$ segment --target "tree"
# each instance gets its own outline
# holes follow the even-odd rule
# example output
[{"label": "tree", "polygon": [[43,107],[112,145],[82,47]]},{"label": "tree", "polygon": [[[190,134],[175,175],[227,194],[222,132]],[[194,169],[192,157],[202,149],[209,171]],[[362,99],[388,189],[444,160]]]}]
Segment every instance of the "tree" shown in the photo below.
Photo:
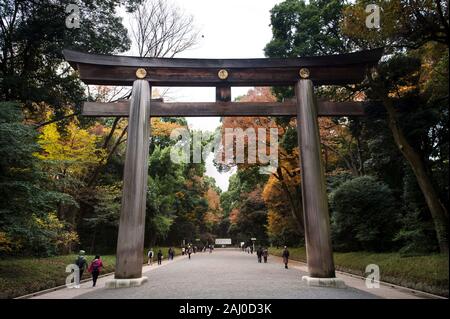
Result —
[{"label": "tree", "polygon": [[42,168],[41,163],[34,154],[40,151],[40,147],[37,141],[37,134],[33,127],[22,123],[23,117],[19,104],[13,103],[2,103],[0,105],[0,238],[0,252],[11,254],[23,254],[46,255],[67,251],[78,239],[71,229],[58,219],[54,213],[58,204],[77,205],[71,196],[53,190],[53,182]]},{"label": "tree", "polygon": [[132,36],[139,55],[141,57],[167,57],[171,58],[182,52],[191,48],[196,44],[198,36],[198,32],[195,28],[193,22],[193,17],[183,12],[172,3],[160,0],[145,0],[132,15],[133,23],[132,28]]},{"label": "tree", "polygon": [[[440,103],[432,105],[427,104],[428,95],[422,88],[438,84],[430,82],[430,75],[436,72],[434,68],[440,68],[439,74],[444,74],[442,80],[448,82],[448,10],[448,4],[444,1],[407,3],[403,1],[395,1],[391,3],[384,3],[390,10],[390,15],[386,17],[387,23],[392,26],[387,32],[374,35],[373,32],[363,33],[351,27],[360,20],[361,3],[349,8],[347,15],[353,18],[346,21],[347,27],[345,33],[360,41],[371,45],[374,41],[386,45],[388,51],[395,53],[390,59],[380,65],[378,69],[378,76],[369,76],[372,97],[381,100],[387,112],[388,124],[398,148],[411,167],[433,218],[441,252],[448,253],[448,208],[438,191],[432,175],[429,154],[422,145],[415,143],[403,124],[404,110],[401,106],[407,103],[411,105],[410,109],[424,113],[432,111],[433,106],[444,115],[449,113],[441,109]],[[433,119],[426,123],[425,136],[431,131],[440,130]],[[439,98],[448,101],[448,88],[440,91]],[[416,107],[412,106],[420,101],[421,106]],[[396,13],[402,17],[399,22]],[[408,51],[402,53],[403,48]]]},{"label": "tree", "polygon": [[216,233],[220,222],[221,222],[223,217],[220,205],[220,200],[219,193],[212,187],[210,186],[205,194],[205,198],[208,203],[208,210],[204,217],[204,221],[207,231],[211,233]]},{"label": "tree", "polygon": [[70,2],[78,6],[80,13],[80,28],[66,28],[65,22],[68,15],[65,11],[68,2],[63,0],[52,1],[48,0],[41,1],[27,0],[21,1],[1,0],[0,5],[0,16],[2,17],[0,27],[0,76],[2,80],[0,88],[0,99],[5,100],[18,100],[31,112],[38,111],[37,104],[44,102],[50,105],[55,111],[55,117],[59,116],[70,110],[78,111],[84,96],[84,92],[76,74],[70,71],[70,67],[64,61],[62,54],[63,48],[69,48],[96,53],[108,53],[121,52],[127,50],[130,44],[126,30],[121,22],[121,18],[115,15],[116,7],[123,4],[130,10],[141,0],[75,0]]},{"label": "tree", "polygon": [[117,244],[116,240],[111,240],[116,238],[117,234],[120,216],[120,211],[122,194],[121,191],[122,187],[121,182],[109,185],[102,185],[95,188],[94,196],[92,205],[93,207],[93,212],[92,216],[88,215],[83,218],[82,225],[86,227],[89,231],[85,233],[81,232],[82,228],[79,230],[83,238],[82,245],[89,248],[91,253],[96,253],[94,251],[105,250]]},{"label": "tree", "polygon": [[[438,102],[434,104],[438,121],[422,115],[433,113],[433,106],[427,103],[427,94],[422,90],[430,78],[433,69],[440,65],[444,80],[448,82],[448,72],[440,61],[448,57],[448,15],[446,1],[383,1],[379,4],[384,10],[382,30],[365,28],[365,11],[366,1],[357,1],[355,5],[341,1],[311,1],[307,4],[299,0],[287,0],[275,6],[271,13],[273,40],[265,47],[266,56],[274,57],[300,56],[350,52],[354,50],[385,46],[386,57],[380,65],[376,76],[369,75],[369,80],[361,85],[344,87],[349,93],[348,98],[354,99],[363,92],[363,98],[381,101],[386,111],[385,116],[394,141],[403,157],[411,167],[423,194],[434,222],[441,252],[448,253],[448,206],[448,196],[441,190],[436,189],[437,184],[432,175],[432,167],[438,167],[433,162],[430,150],[424,145],[434,145],[437,137],[447,130],[448,124],[442,124],[442,119],[447,117],[448,112],[442,109],[442,102],[448,103],[448,91],[441,86]],[[412,134],[405,130],[406,123],[411,128],[410,132],[419,133],[421,143],[413,143]],[[278,99],[292,95],[292,91],[277,90]],[[329,96],[337,99],[336,90],[328,90]],[[400,107],[406,103],[416,106],[410,108]],[[438,159],[438,163],[445,159],[446,151],[439,153],[445,157]],[[416,114],[415,121],[404,121],[408,117],[412,119]],[[430,121],[418,121],[419,117]],[[434,142],[430,141],[430,136],[434,138]],[[440,146],[446,142],[437,142]],[[426,107],[430,112],[423,112]]]},{"label": "tree", "polygon": [[[278,166],[276,170],[270,174],[268,186],[279,182],[279,188],[282,196],[288,204],[291,215],[297,223],[300,232],[303,233],[303,217],[301,209],[301,195],[299,178],[298,149],[294,150],[295,146],[289,145],[287,150],[283,147],[290,143],[296,144],[296,136],[294,141],[291,140],[287,141],[286,136],[291,137],[288,133],[291,128],[295,126],[295,122],[287,121],[282,122],[286,126],[281,126],[277,119],[266,117],[231,118],[225,117],[222,121],[222,133],[228,128],[236,128],[244,130],[253,129],[257,132],[258,128],[277,128],[279,137],[282,137],[281,147],[278,147]],[[260,87],[248,91],[246,95],[236,98],[241,102],[272,102],[276,100],[270,89]],[[259,157],[257,163],[253,164],[251,163],[237,164],[240,171],[245,172],[247,168],[253,168],[249,171],[257,173],[250,178],[258,180],[253,184],[264,183],[268,177],[261,174],[256,170],[260,164]],[[271,187],[264,189],[264,197],[266,204],[274,210],[279,200],[279,194],[271,194]],[[264,137],[267,145],[266,154],[270,149],[269,138],[267,133]],[[263,137],[257,134],[255,142],[263,142]],[[248,150],[248,139],[245,139],[245,146]]]},{"label": "tree", "polygon": [[[188,15],[180,9],[176,7],[174,3],[161,0],[140,0],[136,1],[135,11],[131,11],[131,34],[133,45],[133,52],[135,49],[140,57],[167,57],[172,58],[195,45],[198,37],[198,32],[195,28],[193,21],[193,17]],[[163,138],[168,144],[170,134],[163,134],[158,130],[171,130],[185,123],[180,123],[180,119],[168,118],[159,119],[153,118],[151,123],[152,131],[152,142],[150,148],[159,143],[158,139]],[[95,168],[92,173],[89,185],[93,185],[97,179],[99,172],[109,160],[116,149],[117,143],[110,147],[109,143],[119,125],[120,118],[116,118],[112,125],[110,133],[105,139],[103,148],[109,149],[109,154],[106,158],[105,162]],[[129,98],[132,90],[121,88],[110,93],[111,89],[106,90],[106,94],[99,94],[98,97],[109,96],[108,101],[119,99]],[[167,90],[160,94],[157,89],[152,89],[152,97],[162,98],[167,94]],[[118,144],[126,140],[126,135],[118,141]],[[97,91],[104,92],[104,87],[100,87]]]},{"label": "tree", "polygon": [[395,200],[389,188],[384,184],[369,176],[361,176],[345,182],[333,192],[330,195],[332,234],[334,245],[337,249],[346,250],[359,250],[380,251],[392,249],[392,241],[397,231],[399,214],[398,215]]},{"label": "tree", "polygon": [[257,187],[253,192],[248,193],[239,208],[239,212],[236,216],[236,223],[231,222],[230,233],[236,238],[241,241],[248,241],[253,237],[257,238],[259,244],[267,244],[268,240],[266,232],[267,216],[267,209],[261,195],[262,189]]},{"label": "tree", "polygon": [[[40,152],[36,152],[36,157],[42,160],[44,168],[52,178],[58,191],[69,194],[78,200],[85,185],[85,178],[90,168],[102,161],[103,155],[102,149],[98,148],[97,144],[99,137],[87,130],[81,129],[77,126],[76,119],[72,119],[66,128],[66,132],[62,134],[58,131],[57,124],[53,123],[43,127],[38,142],[42,149]],[[58,208],[58,217],[67,221],[75,226],[77,222],[77,213],[73,210],[74,206],[70,207],[62,204]]]}]

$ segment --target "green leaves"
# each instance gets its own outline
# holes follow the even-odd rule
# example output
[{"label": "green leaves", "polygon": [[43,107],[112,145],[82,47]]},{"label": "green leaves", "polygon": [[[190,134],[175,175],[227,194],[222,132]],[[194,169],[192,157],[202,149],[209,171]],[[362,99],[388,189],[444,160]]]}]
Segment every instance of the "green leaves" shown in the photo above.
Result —
[{"label": "green leaves", "polygon": [[[54,191],[52,187],[52,183],[48,177],[42,170],[41,162],[32,154],[41,149],[37,143],[37,134],[33,127],[21,123],[22,118],[19,106],[14,103],[0,103],[0,232],[18,244],[13,247],[23,253],[47,255],[58,251],[58,244],[59,236],[66,235],[70,238],[68,245],[75,239],[70,232],[66,233],[65,226],[57,219],[56,215],[51,215],[56,209],[59,204],[78,205],[70,195]],[[48,227],[60,227],[58,235],[54,232],[49,233]],[[39,225],[38,220],[49,221]],[[18,253],[15,251],[8,250],[8,253]]]},{"label": "green leaves", "polygon": [[398,227],[399,215],[396,202],[391,191],[387,185],[369,176],[361,176],[345,182],[338,187],[335,191],[330,194],[331,217],[333,237],[335,247],[342,250],[359,250],[380,251],[387,250],[392,247],[392,241]]},{"label": "green leaves", "polygon": [[123,52],[129,49],[131,43],[127,35],[127,31],[122,22],[122,18],[116,15],[116,10],[121,4],[131,11],[141,0],[74,0],[70,3],[78,6],[80,13],[80,28],[67,28],[65,23],[68,14],[64,11],[69,2],[61,0],[57,1],[33,1],[29,0],[19,1],[11,1],[1,0],[0,5],[1,15],[7,25],[0,30],[0,47],[3,54],[0,60],[0,100],[16,100],[21,102],[30,110],[36,112],[34,103],[44,102],[54,109],[56,115],[64,113],[66,109],[78,110],[85,97],[85,91],[78,78],[63,59],[62,51],[65,47],[94,53],[109,54]]},{"label": "green leaves", "polygon": [[271,11],[271,21],[273,37],[264,50],[267,57],[292,57],[322,55],[348,51],[345,38],[340,33],[340,24],[342,11],[344,7],[344,1],[335,0],[329,1],[309,1],[308,4],[302,0],[287,0],[274,7]]}]

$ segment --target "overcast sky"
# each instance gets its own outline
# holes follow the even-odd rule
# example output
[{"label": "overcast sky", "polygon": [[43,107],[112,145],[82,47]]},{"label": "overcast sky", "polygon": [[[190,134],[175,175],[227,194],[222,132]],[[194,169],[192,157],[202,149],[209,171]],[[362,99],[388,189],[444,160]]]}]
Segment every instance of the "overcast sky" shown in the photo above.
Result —
[{"label": "overcast sky", "polygon": [[[198,45],[194,48],[184,52],[177,56],[185,58],[259,58],[264,57],[263,48],[271,40],[270,11],[281,0],[168,0],[194,17],[194,24],[200,31],[201,36]],[[215,102],[215,88],[173,88],[168,95],[175,101]],[[209,117],[207,118],[187,118],[190,128],[213,131],[220,123],[218,117]],[[210,160],[206,160],[207,175],[214,177],[218,186],[223,190],[227,190],[229,177],[234,171],[224,174],[218,173]],[[247,92],[248,88],[232,88],[232,99]]]}]

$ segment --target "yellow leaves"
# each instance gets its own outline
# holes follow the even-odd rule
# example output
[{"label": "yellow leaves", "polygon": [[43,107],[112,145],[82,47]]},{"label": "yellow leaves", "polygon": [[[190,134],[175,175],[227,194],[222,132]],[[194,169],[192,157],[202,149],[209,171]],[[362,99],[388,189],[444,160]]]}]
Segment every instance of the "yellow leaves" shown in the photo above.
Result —
[{"label": "yellow leaves", "polygon": [[19,244],[16,242],[10,239],[6,233],[4,232],[0,232],[0,253],[10,253],[16,250],[17,250]]},{"label": "yellow leaves", "polygon": [[86,173],[89,168],[99,163],[105,156],[105,151],[96,146],[100,137],[84,129],[79,128],[76,121],[71,121],[66,128],[66,133],[64,136],[58,131],[56,123],[49,124],[43,127],[38,142],[42,149],[42,153],[36,153],[35,156],[45,161],[52,161],[51,170],[55,170],[56,175],[63,175],[70,174],[74,176],[81,176]]},{"label": "yellow leaves", "polygon": [[268,221],[267,226],[268,235],[271,236],[275,236],[280,234],[283,233],[287,219],[275,211],[271,209],[269,209],[267,217]]},{"label": "yellow leaves", "polygon": [[398,98],[408,94],[409,93],[414,91],[418,88],[417,87],[416,85],[407,85],[403,86],[397,86],[395,92],[390,92],[388,95],[389,97],[394,98]]},{"label": "yellow leaves", "polygon": [[74,244],[79,242],[79,237],[76,231],[65,230],[65,224],[59,220],[55,212],[51,212],[43,218],[38,217],[35,215],[32,216],[34,224],[40,229],[53,232],[55,235],[53,238],[53,242],[56,246],[66,250],[69,247]]},{"label": "yellow leaves", "polygon": [[177,193],[176,191],[175,196],[180,199],[184,199],[185,197],[185,193],[184,193],[180,191],[178,192]]},{"label": "yellow leaves", "polygon": [[55,231],[59,231],[63,229],[64,228],[64,224],[57,218],[56,213],[52,212],[47,215],[45,219],[43,218],[38,217],[35,215],[32,216],[34,222],[39,228],[51,230]]},{"label": "yellow leaves", "polygon": [[60,233],[56,241],[56,245],[60,247],[65,247],[63,248],[69,247],[74,244],[79,243],[79,237],[76,231],[65,231]]},{"label": "yellow leaves", "polygon": [[274,195],[280,191],[275,189],[279,187],[278,182],[278,181],[272,174],[265,185],[262,195],[263,198],[266,203],[270,202]]},{"label": "yellow leaves", "polygon": [[345,8],[343,12],[343,19],[341,26],[343,34],[351,38],[359,40],[363,40],[371,43],[373,47],[385,45],[386,42],[397,33],[402,32],[404,27],[409,24],[409,11],[406,2],[398,0],[384,0],[376,2],[380,9],[380,20],[381,28],[368,28],[366,25],[366,19],[371,12],[366,12],[366,2],[360,1],[355,4],[350,5]]}]

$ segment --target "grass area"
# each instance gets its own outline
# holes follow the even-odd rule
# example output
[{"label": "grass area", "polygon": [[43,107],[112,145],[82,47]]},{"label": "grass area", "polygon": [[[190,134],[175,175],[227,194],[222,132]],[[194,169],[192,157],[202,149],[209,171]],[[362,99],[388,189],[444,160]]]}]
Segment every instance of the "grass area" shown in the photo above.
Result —
[{"label": "grass area", "polygon": [[[398,285],[448,297],[449,293],[449,261],[448,256],[436,254],[420,256],[404,257],[397,253],[381,253],[359,252],[340,253],[334,252],[334,259],[337,270],[343,271],[362,276],[365,276],[365,267],[369,264],[377,264],[380,268],[380,280]],[[300,248],[289,248],[290,255],[290,259],[306,262],[306,256],[305,247]],[[281,256],[283,249],[269,248],[270,254]]]},{"label": "grass area", "polygon": [[[65,284],[65,280],[68,274],[65,271],[66,266],[75,262],[77,255],[68,255],[43,258],[9,258],[0,260],[0,299],[12,298],[47,289]],[[116,259],[114,255],[101,255],[104,266],[102,274],[113,272],[115,268],[115,261]],[[157,253],[158,249],[162,249],[164,259],[167,259],[167,255],[168,247],[153,247],[153,252]],[[175,256],[181,255],[181,250],[175,247]],[[85,272],[82,279],[86,279],[90,278],[90,273]],[[91,255],[86,256],[88,263],[95,257]],[[147,248],[144,253],[144,262],[147,263]]]}]

